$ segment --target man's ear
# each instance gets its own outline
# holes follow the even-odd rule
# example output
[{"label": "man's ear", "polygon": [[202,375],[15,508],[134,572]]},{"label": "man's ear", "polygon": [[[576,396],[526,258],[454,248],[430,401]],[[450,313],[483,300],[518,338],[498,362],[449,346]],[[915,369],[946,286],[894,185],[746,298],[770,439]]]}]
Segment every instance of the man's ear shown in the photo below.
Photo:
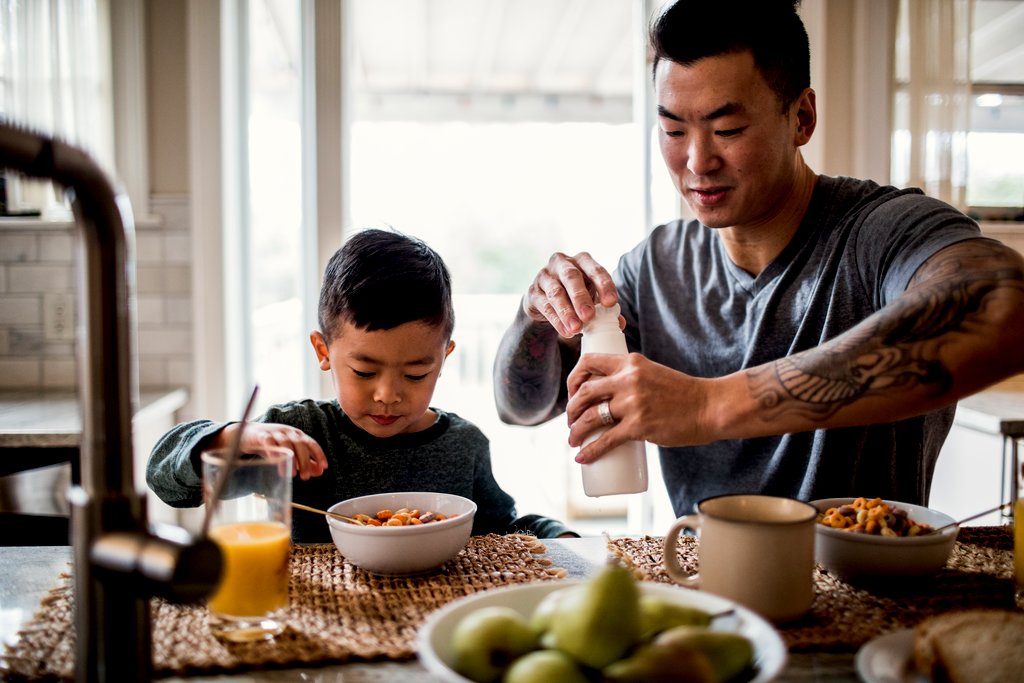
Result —
[{"label": "man's ear", "polygon": [[330,369],[330,363],[328,350],[328,346],[321,332],[314,330],[310,335],[310,340],[318,360],[320,369],[326,371]]},{"label": "man's ear", "polygon": [[798,99],[796,105],[796,121],[797,125],[795,133],[795,142],[797,146],[802,146],[807,144],[810,140],[816,127],[816,95],[813,89],[807,88]]}]

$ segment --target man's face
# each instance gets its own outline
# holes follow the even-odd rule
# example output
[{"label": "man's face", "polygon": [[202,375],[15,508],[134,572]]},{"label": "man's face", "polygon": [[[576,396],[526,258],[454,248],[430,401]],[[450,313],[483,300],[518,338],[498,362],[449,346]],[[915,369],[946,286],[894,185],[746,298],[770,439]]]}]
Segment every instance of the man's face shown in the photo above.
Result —
[{"label": "man's face", "polygon": [[779,212],[793,186],[799,158],[798,148],[808,140],[811,132],[801,128],[798,113],[802,107],[813,106],[813,95],[802,97],[783,114],[779,99],[756,68],[749,51],[706,58],[687,67],[665,60],[658,63],[655,82],[660,127],[659,136],[661,150],[674,184],[699,220],[710,228],[752,227],[772,220]]},{"label": "man's face", "polygon": [[420,322],[409,322],[388,330],[366,331],[346,321],[339,324],[329,348],[320,332],[315,332],[310,336],[322,370],[331,370],[341,409],[357,426],[377,437],[389,437],[400,433],[417,432],[430,426],[436,418],[427,412],[444,360],[454,347],[454,343],[448,341],[441,327]]}]

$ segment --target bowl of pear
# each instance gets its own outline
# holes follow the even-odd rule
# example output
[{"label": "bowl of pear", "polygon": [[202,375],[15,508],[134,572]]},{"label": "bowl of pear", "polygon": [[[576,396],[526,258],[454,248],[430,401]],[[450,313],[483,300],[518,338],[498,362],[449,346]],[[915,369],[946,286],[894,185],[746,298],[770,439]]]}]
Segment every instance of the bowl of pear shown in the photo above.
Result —
[{"label": "bowl of pear", "polygon": [[611,562],[588,579],[546,581],[489,590],[457,600],[428,617],[418,636],[418,655],[426,668],[443,680],[453,683],[537,683],[543,681],[628,683],[633,681],[674,680],[686,683],[721,683],[725,681],[765,682],[774,679],[785,666],[786,649],[777,631],[759,616],[724,598],[667,584],[638,581],[617,562]]}]

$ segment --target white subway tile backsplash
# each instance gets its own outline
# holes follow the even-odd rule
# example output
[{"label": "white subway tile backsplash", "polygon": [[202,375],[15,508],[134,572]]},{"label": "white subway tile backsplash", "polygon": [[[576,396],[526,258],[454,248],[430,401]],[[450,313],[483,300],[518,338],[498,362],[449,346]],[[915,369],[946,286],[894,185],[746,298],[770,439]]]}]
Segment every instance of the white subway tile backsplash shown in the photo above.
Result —
[{"label": "white subway tile backsplash", "polygon": [[165,234],[164,241],[164,258],[166,263],[175,264],[182,264],[191,263],[192,258],[191,253],[191,240],[189,234],[183,231],[178,231]]},{"label": "white subway tile backsplash", "polygon": [[25,294],[8,296],[0,298],[0,325],[29,325],[42,323],[42,297],[36,294]]},{"label": "white subway tile backsplash", "polygon": [[[44,293],[78,291],[74,227],[69,225],[54,227],[49,224],[35,228],[0,230],[0,388],[73,388],[77,382],[76,341],[47,341],[44,337]],[[137,227],[135,234],[136,275],[134,308],[136,371],[140,385],[154,388],[192,385],[192,332],[190,207],[186,196],[154,196],[150,208],[163,219]]]},{"label": "white subway tile backsplash", "polygon": [[186,293],[191,291],[191,268],[187,266],[167,266],[164,268],[165,274],[165,291],[169,293]]},{"label": "white subway tile backsplash", "polygon": [[14,359],[0,359],[0,387],[8,389],[26,389],[40,386],[42,377],[41,370],[41,360],[34,358],[18,358]]},{"label": "white subway tile backsplash", "polygon": [[77,363],[72,359],[53,359],[42,362],[42,381],[43,387],[50,389],[70,389],[77,386]]},{"label": "white subway tile backsplash", "polygon": [[144,294],[151,294],[156,295],[161,294],[165,291],[163,267],[151,265],[138,266],[136,272],[136,291],[140,296]]},{"label": "white subway tile backsplash", "polygon": [[164,252],[163,235],[156,231],[148,230],[146,231],[137,233],[135,243],[137,264],[141,265],[146,264],[162,264],[164,261]]},{"label": "white subway tile backsplash", "polygon": [[38,354],[45,355],[45,350],[43,347],[43,330],[41,325],[26,327],[13,327],[9,328],[9,335],[8,342],[10,349],[10,353],[21,356],[30,356]]},{"label": "white subway tile backsplash", "polygon": [[7,262],[28,262],[38,260],[38,241],[36,236],[31,234],[8,233],[0,235],[0,260]]},{"label": "white subway tile backsplash", "polygon": [[154,356],[164,356],[181,355],[191,352],[191,331],[186,329],[177,330],[164,328],[159,330],[151,329],[140,329],[138,333],[138,350],[141,358],[146,358]]},{"label": "white subway tile backsplash", "polygon": [[157,357],[151,358],[140,358],[138,365],[138,381],[140,386],[147,387],[162,387],[171,386],[168,382],[166,368],[167,363],[164,357]]},{"label": "white subway tile backsplash", "polygon": [[193,379],[193,366],[191,352],[186,358],[179,359],[171,358],[167,360],[167,386],[191,386]]},{"label": "white subway tile backsplash", "polygon": [[14,293],[68,291],[73,289],[73,272],[72,267],[48,265],[12,264],[8,266],[8,291]]},{"label": "white subway tile backsplash", "polygon": [[39,235],[39,260],[41,261],[66,263],[70,265],[74,262],[75,256],[73,250],[74,241],[71,234],[51,234],[47,233]]},{"label": "white subway tile backsplash", "polygon": [[168,324],[190,324],[193,318],[192,313],[192,303],[190,295],[168,294],[165,298],[165,319]]},{"label": "white subway tile backsplash", "polygon": [[164,323],[166,319],[164,295],[159,294],[139,294],[136,298],[136,322],[140,325],[158,325]]},{"label": "white subway tile backsplash", "polygon": [[72,341],[47,341],[42,349],[42,355],[49,359],[62,358],[74,358],[75,354],[76,342]]}]

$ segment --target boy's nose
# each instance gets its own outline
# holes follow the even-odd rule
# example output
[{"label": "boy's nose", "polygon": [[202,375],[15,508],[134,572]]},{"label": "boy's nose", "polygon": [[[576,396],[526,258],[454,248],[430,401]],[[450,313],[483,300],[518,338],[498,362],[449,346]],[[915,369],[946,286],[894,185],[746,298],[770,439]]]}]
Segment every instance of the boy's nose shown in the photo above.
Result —
[{"label": "boy's nose", "polygon": [[374,400],[381,403],[388,404],[399,402],[401,398],[399,388],[397,383],[388,381],[381,381],[376,384],[374,392]]}]

